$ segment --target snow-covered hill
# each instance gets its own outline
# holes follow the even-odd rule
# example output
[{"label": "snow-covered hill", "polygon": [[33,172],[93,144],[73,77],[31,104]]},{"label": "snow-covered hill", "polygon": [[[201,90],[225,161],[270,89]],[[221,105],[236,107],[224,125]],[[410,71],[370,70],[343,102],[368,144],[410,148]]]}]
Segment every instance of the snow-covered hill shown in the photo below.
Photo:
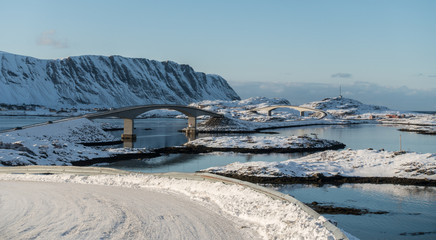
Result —
[{"label": "snow-covered hill", "polygon": [[328,98],[318,101],[307,103],[300,106],[305,107],[317,109],[326,111],[333,115],[337,116],[346,115],[356,115],[368,113],[377,113],[389,111],[388,107],[371,105],[364,104],[356,100],[347,98],[339,97],[334,97],[332,98]]},{"label": "snow-covered hill", "polygon": [[140,58],[127,58],[119,56],[92,56],[88,55],[54,60],[45,60],[12,54],[0,51],[0,103],[13,104],[33,104],[56,108],[65,107],[116,107],[147,104],[186,104],[197,101],[206,100],[236,100],[240,98],[221,76],[195,72],[189,65],[181,65],[170,61],[162,62]]}]

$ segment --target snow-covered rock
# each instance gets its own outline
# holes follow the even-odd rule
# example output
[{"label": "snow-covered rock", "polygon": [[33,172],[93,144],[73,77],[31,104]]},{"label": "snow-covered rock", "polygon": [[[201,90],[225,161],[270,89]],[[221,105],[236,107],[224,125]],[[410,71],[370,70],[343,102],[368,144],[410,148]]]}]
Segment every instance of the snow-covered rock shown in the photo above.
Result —
[{"label": "snow-covered rock", "polygon": [[311,149],[330,148],[330,147],[342,144],[333,140],[319,139],[306,136],[292,136],[288,137],[278,136],[223,136],[221,137],[209,137],[199,138],[184,144],[186,146],[202,146],[210,148],[222,148],[233,149],[237,148],[254,149],[305,149],[309,150]]},{"label": "snow-covered rock", "polygon": [[211,173],[234,174],[246,176],[269,177],[310,177],[319,174],[326,176],[331,176],[338,175],[346,177],[391,177],[421,179],[431,179],[436,180],[436,154],[427,153],[423,154],[408,152],[395,152],[372,150],[345,150],[341,151],[326,151],[309,155],[301,158],[288,160],[281,162],[251,162],[243,163],[237,162],[221,167],[214,167],[203,170]]},{"label": "snow-covered rock", "polygon": [[93,56],[89,55],[53,60],[45,60],[16,55],[0,51],[0,103],[11,104],[33,104],[56,108],[67,107],[82,107],[86,108],[97,107],[117,107],[150,104],[187,104],[195,101],[220,99],[225,100],[235,100],[240,98],[223,78],[219,76],[194,71],[190,66],[169,61],[161,62],[140,58],[127,58],[119,56]]},{"label": "snow-covered rock", "polygon": [[85,142],[96,142],[113,141],[115,138],[101,129],[100,125],[87,119],[82,118],[77,120],[66,121],[13,131],[0,134],[0,165],[71,165],[71,162],[101,157],[109,157],[111,153],[101,150],[84,146],[78,143]]}]

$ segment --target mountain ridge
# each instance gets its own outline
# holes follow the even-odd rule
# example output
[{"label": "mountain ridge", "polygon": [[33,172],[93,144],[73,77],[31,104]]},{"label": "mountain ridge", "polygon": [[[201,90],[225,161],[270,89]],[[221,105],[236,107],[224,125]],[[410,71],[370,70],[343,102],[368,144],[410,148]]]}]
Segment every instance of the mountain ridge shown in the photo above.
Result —
[{"label": "mountain ridge", "polygon": [[13,54],[0,51],[0,103],[11,104],[34,104],[49,107],[118,107],[149,104],[188,104],[192,102],[204,100],[240,100],[238,96],[225,79],[215,74],[208,74],[197,72],[187,64],[178,64],[172,61],[165,61],[161,62],[144,58],[128,58],[116,55],[112,56],[86,55],[70,57],[59,59],[41,59]]}]

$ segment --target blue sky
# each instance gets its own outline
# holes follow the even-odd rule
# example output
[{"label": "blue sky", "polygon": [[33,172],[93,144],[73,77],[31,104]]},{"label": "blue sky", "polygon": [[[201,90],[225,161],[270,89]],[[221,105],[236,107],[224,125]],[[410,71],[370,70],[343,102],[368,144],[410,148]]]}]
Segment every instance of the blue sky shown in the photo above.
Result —
[{"label": "blue sky", "polygon": [[120,55],[128,57],[140,57],[158,60],[170,60],[191,65],[195,70],[222,75],[244,97],[259,95],[288,98],[291,102],[302,103],[308,100],[319,100],[325,97],[338,95],[339,84],[343,86],[343,95],[369,103],[380,104],[399,109],[436,110],[436,1],[409,0],[339,1],[141,1],[78,0],[74,1],[40,1],[0,0],[0,50],[40,58],[60,58],[87,54],[102,55]]}]

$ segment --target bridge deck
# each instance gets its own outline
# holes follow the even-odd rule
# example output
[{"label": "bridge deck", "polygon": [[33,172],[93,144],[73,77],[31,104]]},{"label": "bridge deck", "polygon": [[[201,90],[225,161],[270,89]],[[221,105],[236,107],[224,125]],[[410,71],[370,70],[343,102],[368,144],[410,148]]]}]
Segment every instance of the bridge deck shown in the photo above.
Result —
[{"label": "bridge deck", "polygon": [[178,105],[157,104],[155,105],[149,105],[137,106],[121,108],[109,111],[91,114],[83,116],[89,119],[114,117],[121,118],[134,119],[139,115],[146,112],[153,110],[162,109],[166,109],[178,111],[190,117],[195,117],[203,115],[208,115],[214,117],[223,117],[223,115],[213,112],[193,107]]},{"label": "bridge deck", "polygon": [[320,115],[317,119],[321,119],[327,116],[327,113],[321,110],[304,107],[288,105],[273,105],[275,106],[271,106],[253,109],[250,111],[254,112],[263,111],[267,111],[269,116],[271,115],[271,111],[280,108],[285,108],[294,109],[300,112],[300,114],[303,114],[305,112],[313,112],[320,113]]}]

